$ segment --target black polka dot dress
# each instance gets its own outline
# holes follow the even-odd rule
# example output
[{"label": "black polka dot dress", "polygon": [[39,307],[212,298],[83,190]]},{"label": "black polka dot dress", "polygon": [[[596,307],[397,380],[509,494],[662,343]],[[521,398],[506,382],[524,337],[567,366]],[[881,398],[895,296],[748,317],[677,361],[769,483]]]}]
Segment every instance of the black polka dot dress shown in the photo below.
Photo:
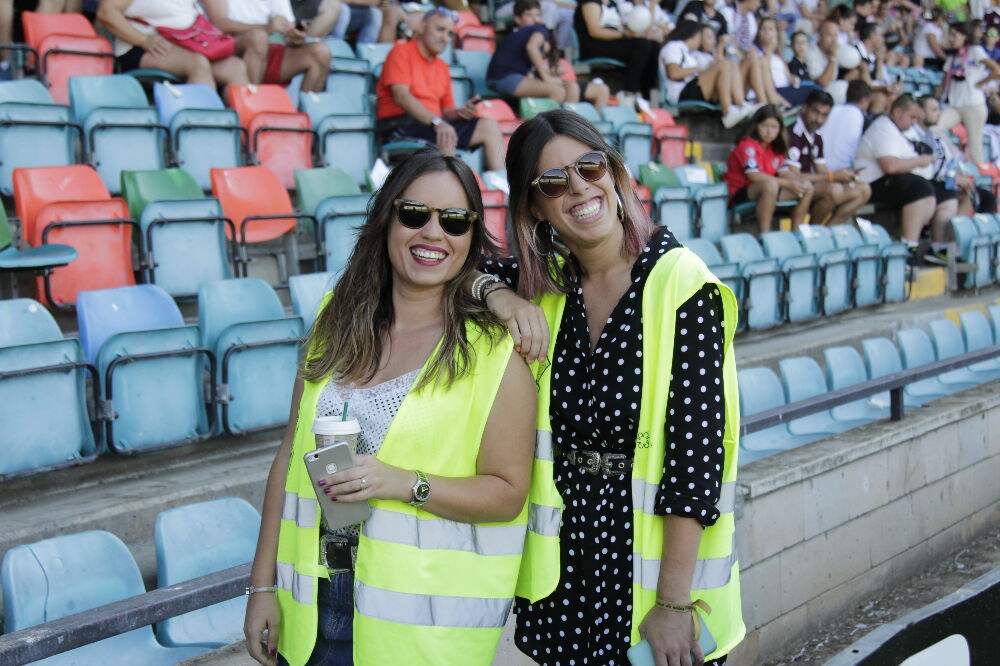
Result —
[{"label": "black polka dot dress", "polygon": [[[565,502],[560,538],[562,575],[555,592],[534,604],[517,598],[516,647],[542,665],[628,665],[632,615],[632,522],[631,475],[593,475],[568,462],[567,452],[576,449],[633,455],[638,421],[642,381],[642,296],[647,276],[659,258],[680,245],[666,228],[659,230],[632,267],[632,285],[613,310],[592,353],[581,286],[572,280],[553,356],[550,413],[556,456],[554,481]],[[722,373],[723,350],[722,303],[715,285],[706,285],[678,310],[673,361],[671,387],[667,425],[664,473],[655,502],[655,513],[689,516],[709,527],[720,515],[715,507],[721,488],[724,419]],[[506,268],[496,261],[484,268],[508,278]]]}]

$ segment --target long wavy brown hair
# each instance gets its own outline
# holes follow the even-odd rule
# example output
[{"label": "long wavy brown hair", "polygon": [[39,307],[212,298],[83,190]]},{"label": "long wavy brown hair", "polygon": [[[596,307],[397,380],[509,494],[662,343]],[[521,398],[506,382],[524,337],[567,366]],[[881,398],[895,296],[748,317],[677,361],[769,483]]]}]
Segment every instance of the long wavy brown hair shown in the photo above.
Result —
[{"label": "long wavy brown hair", "polygon": [[481,304],[473,299],[466,285],[482,256],[498,255],[496,243],[483,225],[484,211],[480,190],[471,169],[459,158],[446,156],[432,148],[415,153],[393,169],[382,186],[369,202],[366,222],[361,228],[347,267],[334,288],[332,297],[318,316],[308,336],[308,353],[302,368],[302,376],[306,381],[317,382],[328,376],[340,383],[364,384],[371,380],[382,363],[394,317],[392,298],[392,270],[387,245],[390,224],[398,224],[393,203],[413,181],[429,173],[449,171],[460,181],[470,209],[478,213],[478,221],[471,227],[472,239],[468,255],[458,273],[444,286],[443,299],[445,322],[442,342],[415,386],[416,391],[435,381],[448,386],[457,378],[468,373],[474,361],[474,351],[465,324],[471,321],[495,343],[503,332],[501,322]]}]

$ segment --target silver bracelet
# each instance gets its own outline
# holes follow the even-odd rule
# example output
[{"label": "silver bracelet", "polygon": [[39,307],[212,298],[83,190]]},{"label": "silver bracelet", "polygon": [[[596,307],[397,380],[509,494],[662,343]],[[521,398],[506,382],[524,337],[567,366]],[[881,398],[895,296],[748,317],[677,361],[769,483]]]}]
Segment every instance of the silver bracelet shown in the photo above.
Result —
[{"label": "silver bracelet", "polygon": [[474,279],[472,287],[472,296],[476,301],[483,302],[483,291],[488,285],[500,283],[501,281],[498,277],[490,274],[483,274]]},{"label": "silver bracelet", "polygon": [[251,585],[245,588],[245,595],[249,596],[255,593],[267,592],[276,593],[278,588],[274,586],[270,586],[258,587]]}]

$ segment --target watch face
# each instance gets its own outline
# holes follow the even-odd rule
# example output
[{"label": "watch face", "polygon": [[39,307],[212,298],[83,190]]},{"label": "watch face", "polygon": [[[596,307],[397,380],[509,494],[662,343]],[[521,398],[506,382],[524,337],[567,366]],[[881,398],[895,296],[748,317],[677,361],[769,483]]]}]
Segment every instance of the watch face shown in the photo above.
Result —
[{"label": "watch face", "polygon": [[416,485],[413,490],[414,499],[419,502],[423,502],[426,501],[430,493],[430,487],[428,483],[424,482]]}]

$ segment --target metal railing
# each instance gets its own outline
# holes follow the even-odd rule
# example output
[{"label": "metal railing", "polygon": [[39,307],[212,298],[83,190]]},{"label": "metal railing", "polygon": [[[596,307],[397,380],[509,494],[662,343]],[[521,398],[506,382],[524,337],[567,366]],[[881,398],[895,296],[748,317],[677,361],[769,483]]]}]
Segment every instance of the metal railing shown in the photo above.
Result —
[{"label": "metal railing", "polygon": [[[0,663],[23,663],[37,660],[240,596],[249,582],[250,563],[88,610],[47,623],[0,636]],[[847,387],[818,396],[741,418],[740,436],[752,433],[799,418],[886,391],[891,395],[890,420],[901,420],[904,415],[903,389],[907,384],[939,375],[944,372],[1000,357],[1000,345],[989,347]]]}]

